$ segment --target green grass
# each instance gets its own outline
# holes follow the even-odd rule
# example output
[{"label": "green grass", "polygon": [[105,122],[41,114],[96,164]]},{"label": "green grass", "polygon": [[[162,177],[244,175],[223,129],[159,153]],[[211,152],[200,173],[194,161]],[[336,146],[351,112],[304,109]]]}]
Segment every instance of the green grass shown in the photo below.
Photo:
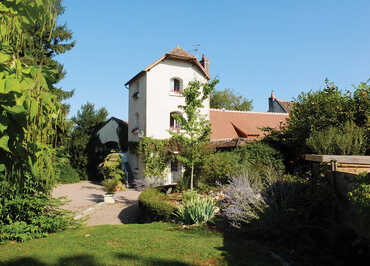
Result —
[{"label": "green grass", "polygon": [[172,265],[176,266],[195,265],[279,265],[268,256],[267,252],[245,240],[229,238],[220,233],[202,229],[182,229],[177,225],[161,223],[153,223],[151,224],[109,225],[89,227],[53,234],[46,238],[33,240],[22,243],[11,242],[0,246],[0,265],[91,265]]}]

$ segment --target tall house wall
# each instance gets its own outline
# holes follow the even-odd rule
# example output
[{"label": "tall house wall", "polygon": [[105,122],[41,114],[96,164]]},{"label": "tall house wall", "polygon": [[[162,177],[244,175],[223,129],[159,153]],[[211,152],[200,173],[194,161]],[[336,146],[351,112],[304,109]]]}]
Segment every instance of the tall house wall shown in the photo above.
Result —
[{"label": "tall house wall", "polygon": [[[184,97],[177,93],[171,92],[171,79],[176,78],[181,80],[181,89],[186,88],[191,81],[197,80],[203,83],[208,81],[201,73],[196,66],[188,62],[167,59],[157,65],[147,72],[147,86],[146,119],[146,130],[145,135],[151,137],[159,139],[170,138],[168,131],[170,128],[170,112],[181,111],[177,106],[185,104]],[[204,107],[200,112],[209,120],[209,98],[204,103]]]},{"label": "tall house wall", "polygon": [[[147,76],[145,72],[143,75],[132,82],[129,87],[129,112],[128,135],[128,142],[138,142],[139,140],[138,134],[132,134],[134,129],[142,130],[145,136],[146,126],[146,103],[147,99],[146,95],[147,89]],[[134,93],[138,93],[138,97],[134,97]]]}]

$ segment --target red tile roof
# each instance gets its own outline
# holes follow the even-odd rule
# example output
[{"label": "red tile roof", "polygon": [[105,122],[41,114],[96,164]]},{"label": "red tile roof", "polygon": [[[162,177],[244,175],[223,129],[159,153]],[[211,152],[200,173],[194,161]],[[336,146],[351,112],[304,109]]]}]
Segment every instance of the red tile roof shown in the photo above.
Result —
[{"label": "red tile roof", "polygon": [[210,75],[203,65],[199,62],[197,58],[188,52],[181,48],[181,47],[178,46],[172,50],[168,52],[164,55],[148,66],[143,70],[137,74],[127,82],[126,81],[125,85],[131,84],[130,83],[143,74],[148,71],[161,62],[166,59],[171,59],[185,61],[189,62],[196,65],[207,80],[211,79]]},{"label": "red tile roof", "polygon": [[265,133],[260,129],[267,127],[278,129],[284,124],[289,116],[290,115],[282,113],[252,112],[230,111],[225,111],[218,109],[210,109],[210,120],[212,133],[211,134],[211,141],[227,139],[250,138],[258,138],[263,137]]}]

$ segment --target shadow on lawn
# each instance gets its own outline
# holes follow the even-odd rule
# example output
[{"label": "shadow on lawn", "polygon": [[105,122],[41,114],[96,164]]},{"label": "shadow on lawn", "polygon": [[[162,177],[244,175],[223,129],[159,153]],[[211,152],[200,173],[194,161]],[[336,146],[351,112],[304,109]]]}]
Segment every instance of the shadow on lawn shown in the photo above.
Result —
[{"label": "shadow on lawn", "polygon": [[239,266],[239,265],[252,266],[256,265],[263,266],[261,265],[275,266],[273,265],[280,266],[280,263],[276,259],[272,258],[271,254],[266,247],[262,246],[256,242],[247,238],[240,234],[236,234],[235,232],[224,232],[223,237],[223,247],[219,249],[223,251],[223,255],[228,265]]},{"label": "shadow on lawn", "polygon": [[56,264],[46,264],[37,259],[30,257],[25,257],[12,260],[5,262],[0,262],[0,266],[21,266],[19,265],[26,266],[47,266],[52,265],[56,266],[69,265],[82,265],[97,266],[102,264],[98,263],[94,257],[89,255],[80,255],[78,256],[72,256],[61,258],[60,258]]},{"label": "shadow on lawn", "polygon": [[171,266],[189,266],[192,264],[185,263],[178,260],[168,260],[160,259],[152,257],[145,257],[147,258],[136,256],[138,255],[131,255],[123,253],[119,253],[115,255],[120,259],[123,259],[127,261],[127,260],[136,262],[140,262],[141,265],[152,265]]},{"label": "shadow on lawn", "polygon": [[[100,262],[94,257],[90,255],[80,255],[78,256],[72,256],[68,257],[60,258],[56,264],[47,264],[42,262],[38,259],[30,257],[25,257],[12,260],[4,262],[0,262],[0,266],[51,266],[78,265],[95,266],[106,265]],[[166,260],[154,258],[145,258],[133,255],[123,254],[125,253],[120,253],[115,255],[117,258],[122,259],[122,265],[131,265],[128,263],[133,262],[140,265],[152,265],[175,266],[190,266],[190,265],[177,260]]]}]

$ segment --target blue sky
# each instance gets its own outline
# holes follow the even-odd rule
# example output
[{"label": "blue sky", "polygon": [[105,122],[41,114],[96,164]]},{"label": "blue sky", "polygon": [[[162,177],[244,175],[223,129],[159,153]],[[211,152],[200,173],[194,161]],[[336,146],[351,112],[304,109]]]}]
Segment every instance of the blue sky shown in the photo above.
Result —
[{"label": "blue sky", "polygon": [[278,98],[290,100],[297,96],[300,92],[320,89],[326,77],[333,81],[341,88],[350,89],[353,85],[370,78],[370,0],[343,1],[323,0],[301,1],[292,0],[250,1],[189,1],[143,1],[115,0],[103,1],[91,0],[87,1],[63,0],[66,11],[59,21],[72,29],[77,46],[68,53],[57,58],[65,65],[67,76],[59,85],[66,89],[76,89],[75,96],[68,101],[71,105],[71,115],[75,114],[82,104],[88,101],[93,103],[98,107],[106,107],[110,115],[127,120],[128,104],[128,93],[123,84],[147,65],[178,45],[194,54],[194,48],[199,44],[199,54],[204,53],[210,58],[212,76],[220,79],[217,89],[231,88],[237,93],[253,101],[253,111],[266,111],[268,107],[267,99],[273,90]]}]

